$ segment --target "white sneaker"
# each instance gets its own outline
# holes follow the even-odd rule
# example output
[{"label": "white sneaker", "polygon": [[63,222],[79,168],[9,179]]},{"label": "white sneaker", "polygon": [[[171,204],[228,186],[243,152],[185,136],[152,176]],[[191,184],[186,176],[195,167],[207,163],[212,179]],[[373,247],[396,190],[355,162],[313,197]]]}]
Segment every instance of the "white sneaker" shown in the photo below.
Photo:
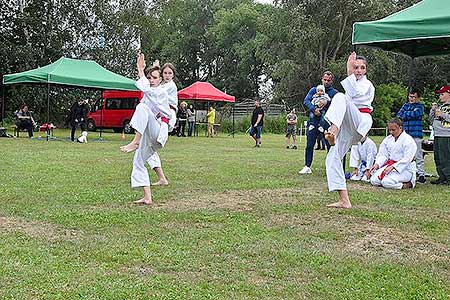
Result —
[{"label": "white sneaker", "polygon": [[310,168],[306,166],[304,166],[302,170],[299,171],[299,174],[311,174],[312,172],[311,168]]},{"label": "white sneaker", "polygon": [[366,177],[368,176],[364,175],[361,180],[361,181],[370,183],[370,179]]},{"label": "white sneaker", "polygon": [[357,174],[355,174],[351,176],[350,179],[351,180],[357,181],[361,180],[361,177]]}]

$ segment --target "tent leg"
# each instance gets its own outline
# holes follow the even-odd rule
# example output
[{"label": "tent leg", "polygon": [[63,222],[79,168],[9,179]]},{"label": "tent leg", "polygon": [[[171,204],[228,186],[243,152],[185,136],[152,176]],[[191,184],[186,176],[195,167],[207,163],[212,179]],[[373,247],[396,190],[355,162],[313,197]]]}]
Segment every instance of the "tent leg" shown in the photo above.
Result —
[{"label": "tent leg", "polygon": [[232,113],[232,135],[234,139],[235,131],[235,105],[233,102]]},{"label": "tent leg", "polygon": [[4,113],[5,97],[5,86],[6,85],[2,84],[2,108],[1,117],[2,119],[1,124],[3,128],[4,126]]},{"label": "tent leg", "polygon": [[50,91],[50,83],[47,83],[47,125],[46,140],[48,143],[49,139],[49,127],[50,121],[49,117],[50,113],[49,114],[50,106],[50,95],[49,97]]},{"label": "tent leg", "polygon": [[408,94],[411,91],[414,85],[415,81],[415,58],[411,58],[409,69],[409,75],[408,90]]}]

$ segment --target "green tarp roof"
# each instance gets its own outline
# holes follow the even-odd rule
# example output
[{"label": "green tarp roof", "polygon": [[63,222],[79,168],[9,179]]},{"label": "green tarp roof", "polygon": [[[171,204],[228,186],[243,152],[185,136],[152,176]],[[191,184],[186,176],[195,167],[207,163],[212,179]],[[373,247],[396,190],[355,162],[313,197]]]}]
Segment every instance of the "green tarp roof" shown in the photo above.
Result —
[{"label": "green tarp roof", "polygon": [[385,50],[404,53],[412,57],[432,55],[450,54],[450,0],[425,0],[401,11],[379,20],[368,22],[356,22],[353,26],[353,32],[352,43],[355,45],[364,45],[381,48]]},{"label": "green tarp roof", "polygon": [[107,70],[94,61],[88,60],[81,60],[66,58],[62,57],[53,63],[49,65],[39,68],[19,73],[5,75],[3,79],[3,84],[32,83],[48,83],[102,89],[131,90],[138,90],[135,86],[135,81]]}]

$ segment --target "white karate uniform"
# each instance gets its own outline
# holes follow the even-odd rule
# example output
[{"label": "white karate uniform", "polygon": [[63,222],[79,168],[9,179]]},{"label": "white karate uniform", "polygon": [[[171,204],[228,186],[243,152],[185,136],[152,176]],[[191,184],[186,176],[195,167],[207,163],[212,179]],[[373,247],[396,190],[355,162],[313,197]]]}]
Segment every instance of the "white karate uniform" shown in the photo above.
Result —
[{"label": "white karate uniform", "polygon": [[161,87],[163,87],[167,92],[168,96],[168,100],[169,106],[174,108],[175,109],[170,109],[172,116],[170,119],[169,124],[169,132],[170,132],[174,129],[176,122],[176,115],[178,107],[178,103],[177,88],[176,84],[175,84],[172,79],[171,81],[162,84]]},{"label": "white karate uniform", "polygon": [[353,73],[341,82],[341,84],[345,90],[345,94],[339,93],[334,96],[329,108],[324,118],[331,124],[335,124],[339,129],[335,142],[335,146],[332,146],[326,157],[326,169],[329,191],[342,190],[347,190],[345,176],[342,164],[342,159],[349,150],[351,145],[357,144],[368,132],[372,125],[372,118],[370,114],[360,112],[359,109],[368,109],[372,110],[371,104],[374,98],[375,93],[375,89],[371,82],[364,76],[358,81]]},{"label": "white karate uniform", "polygon": [[[350,154],[350,159],[349,166],[355,168],[359,169],[359,171],[365,171],[371,168],[374,164],[377,153],[377,147],[375,143],[368,136],[364,142],[358,142],[358,144],[352,146]],[[357,174],[358,176],[354,177],[361,179],[363,176],[363,174]],[[361,166],[363,161],[365,162],[365,166]]]},{"label": "white karate uniform", "polygon": [[[176,122],[177,117],[176,116],[178,104],[177,88],[175,83],[174,83],[172,79],[171,81],[162,84],[161,87],[165,89],[167,92],[168,98],[168,102],[170,109],[171,117],[169,121],[168,132],[170,132],[174,129]],[[155,152],[147,161],[151,169],[157,168],[157,167],[161,168],[161,161],[159,155]]]},{"label": "white karate uniform", "polygon": [[[371,176],[371,184],[378,186],[382,186],[386,188],[401,189],[404,182],[411,182],[415,187],[416,177],[416,166],[413,160],[415,157],[417,147],[415,141],[410,135],[403,131],[396,141],[392,135],[387,136],[380,145],[378,154],[377,155],[375,163],[381,167]],[[378,177],[388,165],[382,166],[389,160],[397,161],[393,165],[394,169],[381,180]]]},{"label": "white karate uniform", "polygon": [[144,76],[139,79],[136,83],[137,87],[144,92],[144,97],[137,106],[130,123],[133,128],[142,135],[139,146],[135,153],[133,161],[133,167],[131,175],[131,186],[135,187],[150,186],[150,181],[147,168],[145,167],[145,163],[156,151],[164,146],[167,140],[168,134],[168,124],[160,120],[162,116],[170,120],[171,114],[168,102],[167,91],[160,86],[155,87],[151,87],[148,79]]}]

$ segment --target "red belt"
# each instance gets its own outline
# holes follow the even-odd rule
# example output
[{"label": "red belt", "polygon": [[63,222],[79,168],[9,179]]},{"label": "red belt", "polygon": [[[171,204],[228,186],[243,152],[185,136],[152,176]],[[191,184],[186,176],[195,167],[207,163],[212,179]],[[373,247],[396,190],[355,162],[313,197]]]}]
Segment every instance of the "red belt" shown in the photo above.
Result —
[{"label": "red belt", "polygon": [[175,110],[173,111],[177,111],[177,108],[169,104],[170,109]]},{"label": "red belt", "polygon": [[[389,160],[387,161],[386,161],[384,165],[382,167],[386,166],[390,166],[396,163],[397,162],[393,160]],[[382,180],[385,176],[386,175],[384,171],[383,169],[383,171],[378,177],[379,180]]]},{"label": "red belt", "polygon": [[165,117],[161,116],[160,118],[162,122],[167,123],[165,124],[169,124],[169,119]]},{"label": "red belt", "polygon": [[372,110],[368,108],[359,108],[359,111],[363,113],[365,113],[372,114]]}]

